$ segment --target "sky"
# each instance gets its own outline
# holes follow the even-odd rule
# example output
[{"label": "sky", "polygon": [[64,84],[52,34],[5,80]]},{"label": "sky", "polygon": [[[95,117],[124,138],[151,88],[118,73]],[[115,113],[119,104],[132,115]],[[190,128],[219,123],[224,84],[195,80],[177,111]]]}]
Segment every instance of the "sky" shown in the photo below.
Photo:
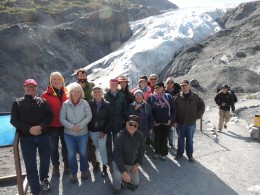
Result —
[{"label": "sky", "polygon": [[238,3],[253,1],[251,0],[168,0],[170,1],[177,5],[179,8],[194,7],[205,7],[218,5],[233,4],[240,4]]}]

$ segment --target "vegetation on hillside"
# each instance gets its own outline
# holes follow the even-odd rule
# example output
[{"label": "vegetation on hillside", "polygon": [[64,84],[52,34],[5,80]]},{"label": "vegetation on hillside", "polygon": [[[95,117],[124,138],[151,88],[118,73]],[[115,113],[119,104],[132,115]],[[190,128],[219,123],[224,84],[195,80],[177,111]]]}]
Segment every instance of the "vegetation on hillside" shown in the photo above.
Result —
[{"label": "vegetation on hillside", "polygon": [[70,9],[77,8],[82,9],[87,11],[90,10],[95,10],[103,8],[103,7],[108,5],[112,6],[125,5],[131,3],[131,1],[129,0],[1,0],[0,3],[0,13],[7,13],[11,14],[24,13],[36,13],[40,11],[41,10],[45,12],[47,14],[54,15],[60,12]]}]

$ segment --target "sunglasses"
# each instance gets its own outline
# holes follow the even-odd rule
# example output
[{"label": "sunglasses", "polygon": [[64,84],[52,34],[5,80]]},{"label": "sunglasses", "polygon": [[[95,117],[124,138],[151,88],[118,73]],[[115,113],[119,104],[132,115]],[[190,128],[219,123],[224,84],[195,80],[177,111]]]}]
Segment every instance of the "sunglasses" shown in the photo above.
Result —
[{"label": "sunglasses", "polygon": [[136,128],[138,127],[138,125],[134,123],[130,123],[129,121],[129,126],[132,127],[132,126]]},{"label": "sunglasses", "polygon": [[158,80],[156,78],[152,78],[149,80]]}]

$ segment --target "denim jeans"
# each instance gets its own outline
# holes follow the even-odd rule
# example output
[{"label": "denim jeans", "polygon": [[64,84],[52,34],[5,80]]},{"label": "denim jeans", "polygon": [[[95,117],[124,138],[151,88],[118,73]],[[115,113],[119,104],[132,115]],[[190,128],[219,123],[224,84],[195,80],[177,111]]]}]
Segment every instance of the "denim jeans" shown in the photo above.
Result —
[{"label": "denim jeans", "polygon": [[171,128],[169,132],[168,137],[169,145],[173,145],[174,143],[174,128],[172,125]]},{"label": "denim jeans", "polygon": [[70,171],[71,175],[76,176],[78,171],[78,167],[76,155],[78,151],[79,154],[80,160],[80,171],[82,172],[86,172],[88,168],[87,150],[87,146],[89,135],[90,134],[87,134],[79,136],[75,136],[64,133],[64,138],[66,143],[68,154],[68,158],[70,169]]},{"label": "denim jeans", "polygon": [[64,140],[64,127],[50,127],[49,129],[50,135],[50,139],[51,155],[51,159],[53,166],[59,166],[60,162],[59,161],[59,140],[61,141],[62,151],[63,162],[66,163],[68,162],[68,157],[67,153],[66,144]]},{"label": "denim jeans", "polygon": [[154,126],[154,147],[155,153],[160,155],[165,156],[168,154],[167,140],[168,136],[171,126],[169,125],[164,125],[162,124],[158,126]]},{"label": "denim jeans", "polygon": [[[31,190],[32,193],[40,193],[41,189],[40,186],[39,179],[42,180],[48,177],[50,161],[50,146],[49,135],[45,134],[46,135],[34,136],[21,136],[20,139],[21,148],[24,161],[26,170],[27,177]],[[40,160],[39,173],[38,175],[38,173],[36,157],[37,155],[37,148],[38,150]]]},{"label": "denim jeans", "polygon": [[105,137],[101,139],[99,136],[99,132],[93,132],[89,131],[90,135],[90,137],[92,140],[95,146],[96,150],[95,149],[96,159],[98,160],[100,159],[103,165],[106,165],[107,163],[107,154],[106,143],[106,139],[107,135],[103,136]]},{"label": "denim jeans", "polygon": [[178,124],[177,130],[178,138],[178,147],[177,154],[181,154],[180,155],[184,153],[185,141],[185,136],[186,138],[186,154],[188,155],[192,155],[193,153],[193,138],[196,128],[196,124],[186,125],[182,124]]}]

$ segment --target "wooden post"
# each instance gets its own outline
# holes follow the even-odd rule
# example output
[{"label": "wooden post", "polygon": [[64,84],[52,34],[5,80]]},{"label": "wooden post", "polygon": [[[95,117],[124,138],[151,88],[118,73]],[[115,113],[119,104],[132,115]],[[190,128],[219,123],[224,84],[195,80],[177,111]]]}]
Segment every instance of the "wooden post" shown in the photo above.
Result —
[{"label": "wooden post", "polygon": [[202,117],[200,120],[200,130],[202,133]]}]

